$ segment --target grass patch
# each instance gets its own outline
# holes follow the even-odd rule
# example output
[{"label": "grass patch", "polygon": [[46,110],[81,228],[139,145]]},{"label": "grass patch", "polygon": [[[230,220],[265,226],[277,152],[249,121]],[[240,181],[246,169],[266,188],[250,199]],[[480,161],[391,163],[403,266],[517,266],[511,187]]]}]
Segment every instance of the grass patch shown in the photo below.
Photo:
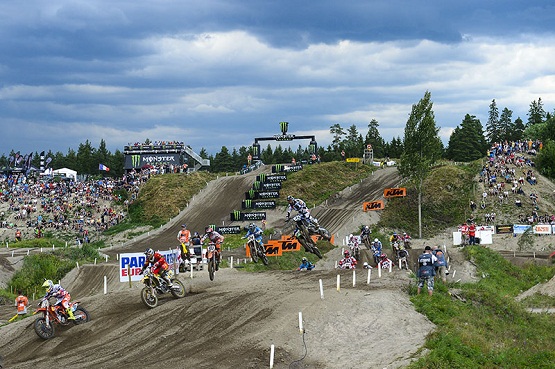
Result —
[{"label": "grass patch", "polygon": [[466,302],[451,298],[447,285],[439,282],[431,299],[426,294],[414,295],[410,298],[418,311],[426,315],[438,327],[427,339],[425,347],[430,350],[427,355],[412,363],[408,368],[551,368],[555,359],[555,321],[551,315],[527,313],[526,308],[527,303],[518,303],[514,298],[520,291],[528,289],[537,283],[551,278],[555,273],[555,269],[551,267],[528,266],[520,268],[513,265],[491,250],[480,247],[468,247],[464,249],[466,256],[478,266],[478,274],[483,277],[478,283],[462,285],[460,294],[465,298]]}]

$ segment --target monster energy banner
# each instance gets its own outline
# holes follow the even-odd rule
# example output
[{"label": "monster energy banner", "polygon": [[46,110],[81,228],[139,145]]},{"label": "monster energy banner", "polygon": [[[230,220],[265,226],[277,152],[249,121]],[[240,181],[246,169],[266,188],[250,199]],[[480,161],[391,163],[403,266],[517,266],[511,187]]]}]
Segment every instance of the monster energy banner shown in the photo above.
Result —
[{"label": "monster energy banner", "polygon": [[258,191],[273,190],[277,190],[281,189],[282,186],[281,182],[265,183],[260,182],[256,180],[253,184],[253,189]]},{"label": "monster energy banner", "polygon": [[180,154],[134,154],[132,155],[126,155],[125,158],[124,168],[127,169],[140,168],[147,164],[153,165],[162,164],[167,164],[182,165],[181,161]]},{"label": "monster energy banner", "polygon": [[264,201],[242,200],[242,208],[245,209],[272,209],[276,207],[276,201],[272,200]]},{"label": "monster energy banner", "polygon": [[252,189],[247,192],[245,192],[245,199],[249,200],[258,199],[260,199],[279,198],[280,194],[279,191],[256,191]]},{"label": "monster energy banner", "polygon": [[266,212],[254,212],[246,213],[236,210],[231,213],[230,214],[231,221],[246,221],[261,220],[265,220],[266,218]]},{"label": "monster energy banner", "polygon": [[277,164],[272,166],[272,173],[291,172],[295,172],[303,169],[303,165],[289,165],[281,164]]},{"label": "monster energy banner", "polygon": [[256,177],[256,181],[259,181],[265,183],[277,182],[281,182],[287,180],[287,176],[282,174],[277,174],[269,175],[265,174],[261,174]]},{"label": "monster energy banner", "polygon": [[239,226],[224,226],[222,227],[217,227],[216,230],[218,233],[223,234],[237,234],[241,233],[241,227]]}]

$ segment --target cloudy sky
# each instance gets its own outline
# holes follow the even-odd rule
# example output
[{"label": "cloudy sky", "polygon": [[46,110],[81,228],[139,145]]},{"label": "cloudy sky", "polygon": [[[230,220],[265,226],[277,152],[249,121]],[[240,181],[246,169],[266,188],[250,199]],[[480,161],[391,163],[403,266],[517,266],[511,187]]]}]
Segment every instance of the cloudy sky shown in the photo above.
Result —
[{"label": "cloudy sky", "polygon": [[530,103],[541,97],[547,112],[555,109],[555,6],[552,0],[382,0],[320,0],[316,1],[224,0],[71,0],[3,0],[0,4],[0,154],[18,150],[24,153],[47,150],[65,153],[88,140],[97,148],[102,138],[112,152],[128,143],[161,140],[181,140],[198,152],[203,147],[212,155],[225,146],[230,149],[252,145],[254,138],[279,134],[279,121],[289,121],[289,134],[315,135],[319,146],[330,144],[329,126],[338,123],[346,129],[354,124],[364,136],[369,121],[376,118],[382,138],[402,137],[411,106],[422,98],[426,90],[431,92],[435,115],[444,143],[467,113],[477,116],[485,126],[490,102],[495,99],[500,110],[507,107],[526,122]]}]

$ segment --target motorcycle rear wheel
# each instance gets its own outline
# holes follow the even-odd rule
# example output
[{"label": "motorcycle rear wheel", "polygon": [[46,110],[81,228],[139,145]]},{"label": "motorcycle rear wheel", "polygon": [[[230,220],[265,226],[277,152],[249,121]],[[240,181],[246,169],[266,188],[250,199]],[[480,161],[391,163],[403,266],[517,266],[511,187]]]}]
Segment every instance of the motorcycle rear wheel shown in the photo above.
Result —
[{"label": "motorcycle rear wheel", "polygon": [[179,289],[171,289],[170,291],[173,297],[176,298],[180,298],[185,297],[186,293],[185,287],[182,282],[176,279],[172,281],[172,282],[174,286],[179,286]]},{"label": "motorcycle rear wheel", "polygon": [[141,299],[145,305],[149,308],[154,308],[157,306],[158,302],[158,297],[157,297],[155,292],[149,287],[144,287],[141,292]]},{"label": "motorcycle rear wheel", "polygon": [[46,325],[46,321],[44,317],[40,317],[35,320],[34,325],[34,329],[37,335],[41,338],[45,340],[52,338],[54,336],[55,332],[54,326],[52,322],[50,322],[49,326]]},{"label": "motorcycle rear wheel", "polygon": [[81,306],[79,306],[75,309],[74,314],[75,320],[72,322],[76,325],[85,323],[89,321],[90,319],[90,315],[86,309]]}]

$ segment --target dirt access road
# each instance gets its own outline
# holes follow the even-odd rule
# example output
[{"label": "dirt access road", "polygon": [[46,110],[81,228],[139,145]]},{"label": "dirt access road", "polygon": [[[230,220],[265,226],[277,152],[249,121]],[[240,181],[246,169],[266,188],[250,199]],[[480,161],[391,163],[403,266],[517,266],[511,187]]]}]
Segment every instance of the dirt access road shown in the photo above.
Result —
[{"label": "dirt access road", "polygon": [[[185,283],[188,294],[181,300],[163,296],[158,307],[151,310],[145,307],[140,300],[141,283],[128,284],[119,282],[116,264],[110,262],[73,269],[62,281],[76,299],[91,312],[92,320],[87,324],[59,329],[55,337],[48,341],[41,340],[32,330],[33,317],[0,328],[0,354],[5,368],[40,368],[63,367],[94,368],[157,368],[164,367],[187,368],[269,368],[271,344],[275,349],[274,368],[399,368],[409,363],[423,343],[426,336],[435,326],[424,317],[415,311],[405,291],[411,280],[406,272],[394,268],[391,274],[386,271],[378,278],[377,270],[373,269],[368,283],[368,270],[338,271],[333,267],[341,252],[339,247],[326,255],[312,272],[280,271],[248,273],[229,268],[218,270],[215,281],[210,281],[206,271],[178,277]],[[252,185],[253,175],[234,178],[222,178],[208,185],[191,203],[175,223],[150,239],[127,246],[116,252],[142,251],[146,245],[166,239],[172,243],[182,220],[195,227],[224,220],[231,210],[238,208],[244,192]],[[374,200],[384,188],[394,185],[398,179],[393,168],[381,170],[313,211],[336,235],[370,221],[373,216],[362,212],[362,201]],[[283,223],[284,210],[275,210],[269,214],[269,225]],[[104,275],[108,282],[108,294],[103,293]],[[303,335],[299,328],[299,313],[302,313]],[[219,208],[219,212],[208,215],[212,208]]]}]

